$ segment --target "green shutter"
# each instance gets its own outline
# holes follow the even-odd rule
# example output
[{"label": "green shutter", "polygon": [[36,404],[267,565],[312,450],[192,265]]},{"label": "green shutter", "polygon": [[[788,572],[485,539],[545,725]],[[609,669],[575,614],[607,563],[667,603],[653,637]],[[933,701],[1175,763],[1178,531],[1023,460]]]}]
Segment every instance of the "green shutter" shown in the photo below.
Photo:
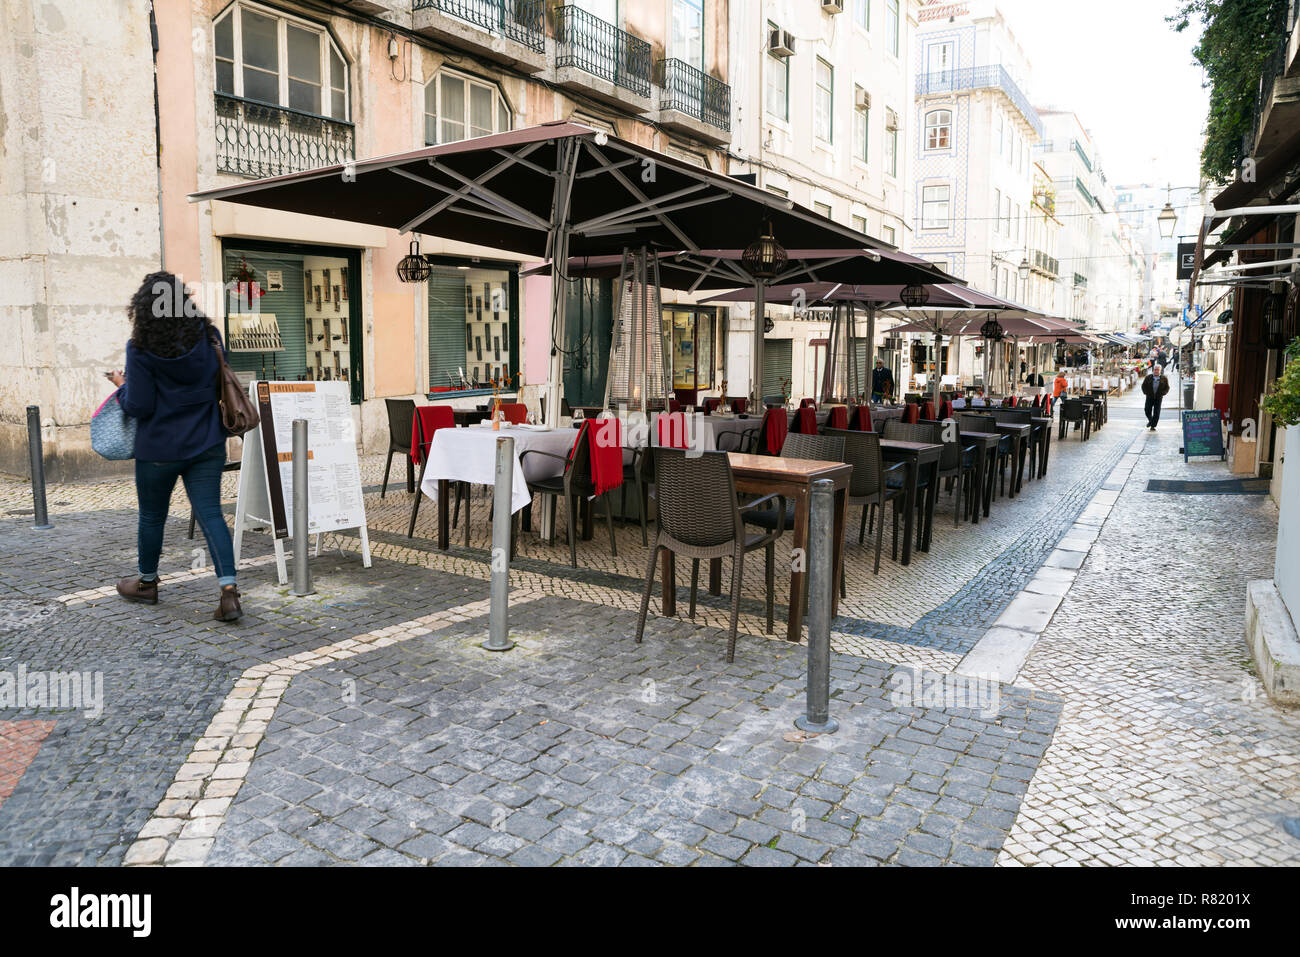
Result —
[{"label": "green shutter", "polygon": [[792,339],[765,339],[763,354],[763,396],[783,394],[782,380],[792,379]]},{"label": "green shutter", "polygon": [[[283,290],[268,291],[254,302],[261,312],[275,315],[284,347],[284,351],[260,353],[238,352],[230,353],[230,365],[235,371],[250,372],[261,379],[300,380],[307,378],[305,318],[302,257],[228,247],[224,256],[223,282],[229,283],[236,275],[243,259],[253,271],[258,284],[265,288],[267,270],[280,270],[283,278]],[[229,303],[223,301],[223,308],[229,308]]]},{"label": "green shutter", "polygon": [[467,360],[466,335],[467,316],[466,301],[466,284],[461,271],[435,267],[428,278],[428,337],[429,389],[445,389],[459,381],[460,369],[470,379],[470,370],[466,365]]}]

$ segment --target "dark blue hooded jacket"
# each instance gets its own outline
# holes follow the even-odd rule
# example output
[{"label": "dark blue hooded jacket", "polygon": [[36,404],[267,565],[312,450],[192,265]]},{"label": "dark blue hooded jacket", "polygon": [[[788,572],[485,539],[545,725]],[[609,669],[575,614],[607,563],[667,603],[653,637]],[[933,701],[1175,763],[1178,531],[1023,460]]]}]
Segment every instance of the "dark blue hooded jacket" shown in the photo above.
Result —
[{"label": "dark blue hooded jacket", "polygon": [[126,347],[125,383],[119,392],[119,401],[124,413],[138,420],[134,457],[143,461],[180,461],[199,455],[226,438],[220,419],[216,387],[219,362],[206,334],[186,354],[173,358],[163,358],[137,347],[129,340]]}]

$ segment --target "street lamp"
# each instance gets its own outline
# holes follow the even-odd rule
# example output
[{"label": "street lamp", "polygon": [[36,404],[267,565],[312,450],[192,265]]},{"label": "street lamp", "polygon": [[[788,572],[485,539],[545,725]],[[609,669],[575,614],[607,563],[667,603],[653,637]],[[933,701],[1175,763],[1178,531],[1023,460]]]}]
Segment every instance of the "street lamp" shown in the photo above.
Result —
[{"label": "street lamp", "polygon": [[1171,204],[1171,185],[1167,190],[1167,202],[1157,218],[1160,236],[1165,240],[1173,238],[1178,218],[1177,213]]},{"label": "street lamp", "polygon": [[1018,268],[1019,279],[1020,278],[1022,282],[1028,280],[1031,270],[1031,266],[1026,254]]}]

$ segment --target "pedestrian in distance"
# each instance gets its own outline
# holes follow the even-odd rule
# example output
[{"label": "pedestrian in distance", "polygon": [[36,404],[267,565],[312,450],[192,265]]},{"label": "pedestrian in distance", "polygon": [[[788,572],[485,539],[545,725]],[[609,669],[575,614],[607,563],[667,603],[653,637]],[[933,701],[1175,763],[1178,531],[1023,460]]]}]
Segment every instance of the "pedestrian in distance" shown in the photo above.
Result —
[{"label": "pedestrian in distance", "polygon": [[891,370],[885,366],[882,359],[876,358],[872,376],[872,401],[878,404],[887,398],[892,400],[895,390],[895,386]]},{"label": "pedestrian in distance", "polygon": [[1142,386],[1142,391],[1145,397],[1145,412],[1148,422],[1149,431],[1155,431],[1159,421],[1163,397],[1168,394],[1170,387],[1168,378],[1163,375],[1163,368],[1157,364],[1144,379]]},{"label": "pedestrian in distance", "polygon": [[138,576],[120,580],[116,590],[125,600],[152,605],[159,601],[158,566],[171,497],[177,480],[181,480],[211,555],[220,590],[215,619],[230,622],[241,616],[231,535],[221,508],[220,493],[226,442],[218,401],[219,348],[224,349],[220,337],[177,276],[166,271],[147,275],[128,306],[133,331],[126,345],[125,370],[105,374],[118,388],[122,411],[136,420],[135,473],[138,507]]}]

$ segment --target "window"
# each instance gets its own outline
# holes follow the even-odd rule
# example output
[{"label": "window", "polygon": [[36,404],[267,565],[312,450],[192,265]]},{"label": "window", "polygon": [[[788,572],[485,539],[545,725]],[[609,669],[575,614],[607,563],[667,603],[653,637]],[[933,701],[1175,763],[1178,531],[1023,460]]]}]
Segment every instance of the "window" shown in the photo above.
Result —
[{"label": "window", "polygon": [[898,140],[897,119],[891,111],[887,111],[887,122],[884,137],[884,168],[886,173],[891,176],[897,177],[897,144]]},{"label": "window", "polygon": [[885,33],[888,52],[895,56],[899,56],[900,46],[900,5],[899,0],[885,0]]},{"label": "window", "polygon": [[833,66],[819,57],[816,61],[814,77],[814,132],[816,137],[828,143],[833,142],[833,97],[834,75]]},{"label": "window", "polygon": [[926,149],[931,150],[947,149],[950,145],[951,129],[951,111],[945,110],[935,110],[926,115]]},{"label": "window", "polygon": [[949,227],[950,217],[950,187],[947,185],[923,186],[922,197],[922,229],[943,229]]},{"label": "window", "polygon": [[664,328],[672,347],[673,388],[685,390],[710,389],[714,387],[716,310],[702,307],[678,306],[664,306],[662,316]]},{"label": "window", "polygon": [[855,24],[863,30],[870,30],[870,6],[871,0],[853,0],[853,15]]},{"label": "window", "polygon": [[868,234],[868,230],[867,217],[854,214],[851,217],[851,224],[852,228],[864,234]]},{"label": "window", "polygon": [[994,192],[993,215],[992,219],[993,227],[993,232],[996,236],[1001,230],[1001,191],[995,187]]},{"label": "window", "polygon": [[673,0],[672,11],[671,56],[684,61],[696,69],[703,70],[703,0]]},{"label": "window", "polygon": [[326,29],[309,22],[288,17],[241,2],[235,2],[214,23],[215,90],[220,94],[248,99],[315,115],[347,120],[349,112],[347,64]]},{"label": "window", "polygon": [[769,185],[765,188],[770,192],[783,197],[788,198],[789,194],[788,190],[783,188],[771,185]]},{"label": "window", "polygon": [[1003,119],[1000,112],[995,112],[995,140],[997,145],[998,155],[1001,156],[1005,154]]},{"label": "window", "polygon": [[[789,120],[789,104],[788,100],[789,80],[789,59],[770,55],[765,59],[765,110],[768,115],[784,121]],[[767,24],[768,36],[778,28],[770,20]]]},{"label": "window", "polygon": [[1021,208],[1020,204],[1016,204],[1015,208],[1014,233],[1014,240],[1019,243],[1020,237]]},{"label": "window", "polygon": [[882,225],[881,232],[881,238],[892,245],[896,245],[896,231],[894,227]]},{"label": "window", "polygon": [[813,208],[815,212],[829,219],[832,218],[833,210],[831,205],[816,201],[813,201]]},{"label": "window", "polygon": [[510,108],[496,85],[443,70],[425,85],[425,141],[427,145],[454,142],[512,129],[512,114]]},{"label": "window", "polygon": [[[860,106],[855,109],[854,118],[854,129],[853,152],[854,158],[864,163],[868,163],[869,130],[870,110],[865,106]],[[859,93],[862,88],[856,88]]]},{"label": "window", "polygon": [[1004,216],[1005,222],[1003,228],[1005,235],[1010,236],[1012,228],[1011,220],[1012,218],[1012,205],[1010,195],[1004,196]]},{"label": "window", "polygon": [[512,358],[512,344],[517,334],[517,277],[512,269],[470,267],[468,262],[433,265],[427,284],[428,310],[427,345],[430,393],[490,387],[492,380],[504,380],[518,371]]}]

